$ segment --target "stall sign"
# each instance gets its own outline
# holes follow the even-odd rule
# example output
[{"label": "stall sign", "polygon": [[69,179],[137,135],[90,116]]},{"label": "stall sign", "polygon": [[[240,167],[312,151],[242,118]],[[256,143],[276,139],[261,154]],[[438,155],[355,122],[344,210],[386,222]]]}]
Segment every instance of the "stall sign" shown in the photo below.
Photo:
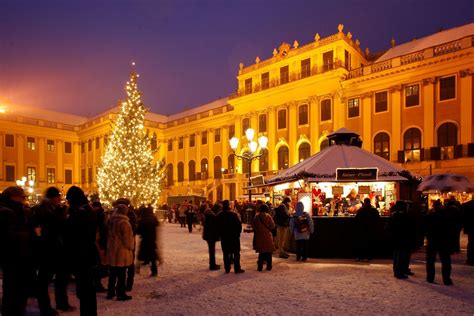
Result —
[{"label": "stall sign", "polygon": [[343,187],[341,186],[333,186],[332,188],[332,192],[333,196],[339,195],[340,197],[343,193]]},{"label": "stall sign", "polygon": [[264,177],[262,175],[258,175],[258,176],[251,177],[250,180],[252,186],[260,186],[265,184],[264,181]]},{"label": "stall sign", "polygon": [[361,194],[369,194],[370,192],[370,186],[359,186],[358,189],[358,193]]},{"label": "stall sign", "polygon": [[377,180],[378,176],[378,168],[336,168],[336,181],[360,181],[373,180]]}]

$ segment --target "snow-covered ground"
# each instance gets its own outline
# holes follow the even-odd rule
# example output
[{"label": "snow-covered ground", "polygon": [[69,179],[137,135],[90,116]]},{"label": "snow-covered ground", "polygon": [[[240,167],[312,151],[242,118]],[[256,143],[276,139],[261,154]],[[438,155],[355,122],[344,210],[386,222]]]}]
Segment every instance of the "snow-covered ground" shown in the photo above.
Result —
[{"label": "snow-covered ground", "polygon": [[[428,284],[425,279],[424,253],[413,255],[411,267],[416,275],[406,280],[398,280],[393,277],[391,260],[375,260],[369,263],[361,263],[344,259],[309,259],[307,263],[296,262],[294,255],[287,259],[274,258],[273,271],[256,272],[256,254],[251,249],[252,234],[242,233],[242,267],[247,271],[243,274],[226,274],[222,271],[208,271],[207,245],[201,238],[201,233],[196,230],[191,233],[175,224],[164,224],[161,231],[164,262],[159,268],[158,278],[149,278],[149,267],[144,266],[136,279],[131,301],[124,302],[105,300],[105,294],[98,294],[98,315],[245,315],[249,314],[310,315],[327,314],[374,315],[474,315],[474,267],[465,265],[465,251],[453,256],[453,286],[442,286],[439,263],[437,267],[436,284]],[[30,300],[29,315],[38,315],[35,300]],[[79,302],[71,292],[71,303],[78,308]],[[223,268],[221,250],[217,248],[218,260]],[[77,311],[65,315],[79,315]]]}]

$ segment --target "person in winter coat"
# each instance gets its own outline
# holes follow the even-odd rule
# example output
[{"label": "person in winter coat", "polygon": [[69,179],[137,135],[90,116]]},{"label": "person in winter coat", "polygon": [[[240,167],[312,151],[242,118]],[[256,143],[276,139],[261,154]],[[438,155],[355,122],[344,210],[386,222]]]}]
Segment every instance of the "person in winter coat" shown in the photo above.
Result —
[{"label": "person in winter coat", "polygon": [[195,223],[196,217],[196,213],[192,204],[189,204],[185,212],[186,220],[186,225],[187,223],[189,233],[192,233],[193,225]]},{"label": "person in winter coat", "polygon": [[301,201],[296,204],[295,212],[294,216],[290,220],[290,230],[293,234],[296,242],[296,260],[306,261],[308,257],[308,245],[311,233],[314,233],[314,224],[312,219],[309,213],[304,211],[304,205]]},{"label": "person in winter coat", "polygon": [[218,232],[217,221],[216,215],[221,211],[222,206],[216,203],[211,210],[208,206],[205,210],[203,216],[203,239],[207,242],[208,246],[209,258],[209,270],[219,270],[221,266],[216,264],[215,252],[215,248],[216,242],[220,240]]},{"label": "person in winter coat", "polygon": [[144,262],[151,262],[151,276],[153,277],[157,276],[158,272],[157,263],[158,258],[157,249],[157,230],[159,223],[153,212],[153,207],[142,207],[142,217],[138,220],[137,234],[141,237],[138,255],[138,260]]},{"label": "person in winter coat", "polygon": [[49,285],[54,274],[56,309],[63,311],[70,311],[75,309],[69,303],[67,293],[68,273],[66,267],[66,251],[64,243],[64,236],[65,232],[67,211],[65,207],[61,205],[61,192],[55,187],[49,187],[45,192],[44,197],[40,204],[32,208],[31,226],[35,228],[36,234],[36,239],[35,254],[37,267],[36,271],[37,279],[37,293],[38,303],[41,315],[55,315],[56,311],[52,308],[48,290]]},{"label": "person in winter coat", "polygon": [[129,300],[133,297],[126,295],[126,287],[125,283],[126,279],[126,271],[127,267],[133,264],[133,258],[134,240],[132,228],[128,216],[127,218],[128,207],[123,204],[118,204],[116,208],[116,213],[109,219],[108,226],[107,260],[110,266],[110,271],[108,285],[107,299],[111,299],[117,294],[117,300],[122,301]]},{"label": "person in winter coat", "polygon": [[439,254],[442,266],[442,273],[443,283],[446,285],[452,285],[453,283],[450,276],[451,274],[451,255],[454,249],[453,236],[456,231],[456,224],[453,218],[442,205],[440,201],[438,200],[433,202],[433,207],[425,218],[425,232],[427,241],[426,254],[426,261],[427,283],[434,283],[435,275],[435,267],[436,255]]},{"label": "person in winter coat", "polygon": [[377,224],[380,217],[378,212],[371,204],[370,198],[364,199],[364,204],[357,212],[355,219],[358,234],[357,235],[357,261],[361,261],[363,260],[368,261],[372,260],[374,248],[374,244],[377,239]]},{"label": "person in winter coat", "polygon": [[470,265],[474,265],[474,200],[470,200],[462,205],[464,216],[464,224],[463,222],[464,230],[464,234],[468,234],[467,255],[466,264]]},{"label": "person in winter coat", "polygon": [[92,208],[96,216],[97,220],[97,226],[98,232],[97,237],[97,244],[100,254],[99,258],[99,262],[96,271],[96,281],[95,279],[97,293],[103,293],[108,290],[102,286],[102,278],[105,278],[108,274],[108,269],[105,264],[105,257],[107,242],[107,229],[105,215],[105,211],[100,201],[96,200],[97,201],[92,202]]},{"label": "person in winter coat", "polygon": [[76,294],[80,301],[80,314],[86,316],[92,316],[97,315],[97,306],[95,282],[95,271],[99,261],[99,252],[96,244],[97,222],[96,216],[89,203],[82,189],[76,186],[71,186],[67,192],[66,199],[70,205],[68,211],[69,215],[66,221],[65,238],[65,245],[69,257],[71,270],[75,277],[76,283]]},{"label": "person in winter coat", "polygon": [[262,272],[264,262],[266,262],[266,270],[271,272],[272,268],[272,253],[274,249],[272,230],[276,227],[273,219],[269,213],[269,207],[265,204],[261,204],[258,209],[258,211],[253,221],[254,239],[254,250],[259,254],[257,264],[257,270]]},{"label": "person in winter coat", "polygon": [[398,279],[405,279],[412,274],[409,269],[409,266],[411,250],[416,246],[416,232],[415,223],[411,216],[409,215],[408,210],[409,205],[403,201],[397,201],[391,210],[392,214],[387,223],[387,229],[391,235],[394,252],[393,261],[393,269],[394,277]]},{"label": "person in winter coat", "polygon": [[242,225],[238,215],[230,209],[229,201],[225,200],[223,203],[223,210],[216,216],[219,235],[221,239],[221,246],[223,254],[225,272],[229,274],[231,267],[231,258],[233,258],[234,268],[234,272],[237,274],[245,272],[240,265],[240,236],[242,229]]},{"label": "person in winter coat", "polygon": [[277,207],[275,211],[274,220],[277,227],[277,235],[278,243],[279,257],[285,259],[289,257],[289,256],[285,249],[285,245],[287,237],[290,217],[289,215],[289,211],[291,200],[289,197],[285,197],[282,204]]},{"label": "person in winter coat", "polygon": [[23,315],[26,307],[29,291],[33,283],[34,269],[32,262],[33,255],[32,248],[32,241],[33,233],[29,223],[29,217],[25,209],[25,203],[26,195],[24,191],[21,187],[13,186],[5,189],[0,196],[0,263],[3,273],[3,294],[1,315],[10,316]]}]

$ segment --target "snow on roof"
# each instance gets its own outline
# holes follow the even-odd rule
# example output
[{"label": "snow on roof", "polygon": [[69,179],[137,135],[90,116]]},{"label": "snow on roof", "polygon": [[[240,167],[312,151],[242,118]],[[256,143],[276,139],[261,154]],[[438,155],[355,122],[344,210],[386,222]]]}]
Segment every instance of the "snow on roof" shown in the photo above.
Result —
[{"label": "snow on roof", "polygon": [[193,108],[170,116],[168,118],[169,122],[170,121],[176,120],[182,118],[196,114],[213,109],[217,108],[222,107],[228,104],[228,97],[223,97],[225,98],[218,99],[209,103],[199,106]]},{"label": "snow on roof", "polygon": [[379,180],[406,180],[406,179],[396,175],[400,172],[404,172],[404,169],[393,163],[370,152],[356,146],[342,145],[332,145],[316,154],[284,171],[268,181],[290,178],[301,173],[305,173],[319,175],[325,177],[319,177],[311,178],[312,181],[335,181],[336,168],[378,168],[379,176]]},{"label": "snow on roof", "polygon": [[15,105],[8,108],[8,114],[47,121],[55,122],[63,124],[76,125],[80,125],[86,123],[88,120],[88,118],[81,116],[75,115],[59,112],[48,110],[37,107],[19,105]]},{"label": "snow on roof", "polygon": [[474,35],[474,23],[470,23],[465,25],[449,29],[418,39],[399,45],[389,49],[386,53],[376,60],[376,63],[380,62],[400,56],[406,55],[418,51],[423,50],[427,48],[439,45],[457,40],[467,36]]}]

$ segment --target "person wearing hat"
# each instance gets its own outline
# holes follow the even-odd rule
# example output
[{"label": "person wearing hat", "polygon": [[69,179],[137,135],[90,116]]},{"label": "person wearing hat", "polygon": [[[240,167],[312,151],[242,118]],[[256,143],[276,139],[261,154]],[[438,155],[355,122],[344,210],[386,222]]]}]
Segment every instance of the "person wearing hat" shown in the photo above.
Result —
[{"label": "person wearing hat", "polygon": [[207,207],[204,212],[203,217],[204,218],[203,223],[203,233],[202,238],[206,241],[208,245],[209,261],[209,270],[213,271],[220,269],[220,265],[216,264],[215,252],[215,248],[216,242],[220,241],[218,231],[218,227],[216,219],[217,214],[221,213],[222,206],[217,203],[212,207]]},{"label": "person wearing hat", "polygon": [[69,206],[68,210],[69,216],[66,221],[65,240],[65,244],[68,254],[70,262],[70,267],[75,277],[76,283],[76,294],[80,301],[80,315],[89,316],[93,316],[97,315],[97,304],[95,282],[95,278],[96,268],[99,262],[99,252],[96,244],[97,224],[97,220],[94,212],[89,204],[89,202],[82,189],[76,186],[71,186],[67,192],[66,196]]},{"label": "person wearing hat", "polygon": [[3,273],[3,289],[2,308],[1,315],[23,315],[26,307],[29,291],[32,286],[33,281],[34,271],[32,263],[33,259],[31,239],[33,233],[28,223],[29,217],[25,207],[26,196],[24,191],[21,187],[15,186],[5,188],[0,197],[0,263]]},{"label": "person wearing hat", "polygon": [[293,235],[296,242],[296,260],[305,262],[308,257],[309,243],[310,235],[314,233],[314,223],[311,217],[308,212],[305,212],[304,205],[302,202],[297,202],[295,209],[295,213],[290,220],[290,231]]},{"label": "person wearing hat", "polygon": [[67,213],[66,208],[61,205],[61,192],[55,187],[50,187],[45,190],[44,197],[40,204],[32,208],[32,215],[31,224],[35,229],[36,241],[35,254],[37,266],[37,297],[41,315],[54,315],[56,310],[52,309],[48,290],[49,284],[54,274],[55,275],[54,282],[55,287],[56,309],[63,311],[70,311],[75,309],[69,303],[67,293],[68,274],[66,268],[66,250],[64,246],[64,237]]},{"label": "person wearing hat", "polygon": [[257,270],[262,272],[264,261],[266,264],[266,270],[271,272],[272,268],[272,253],[274,250],[272,231],[275,226],[274,220],[269,213],[269,208],[266,204],[262,203],[258,206],[258,211],[253,221],[254,237],[254,250],[259,254],[257,264]]}]

